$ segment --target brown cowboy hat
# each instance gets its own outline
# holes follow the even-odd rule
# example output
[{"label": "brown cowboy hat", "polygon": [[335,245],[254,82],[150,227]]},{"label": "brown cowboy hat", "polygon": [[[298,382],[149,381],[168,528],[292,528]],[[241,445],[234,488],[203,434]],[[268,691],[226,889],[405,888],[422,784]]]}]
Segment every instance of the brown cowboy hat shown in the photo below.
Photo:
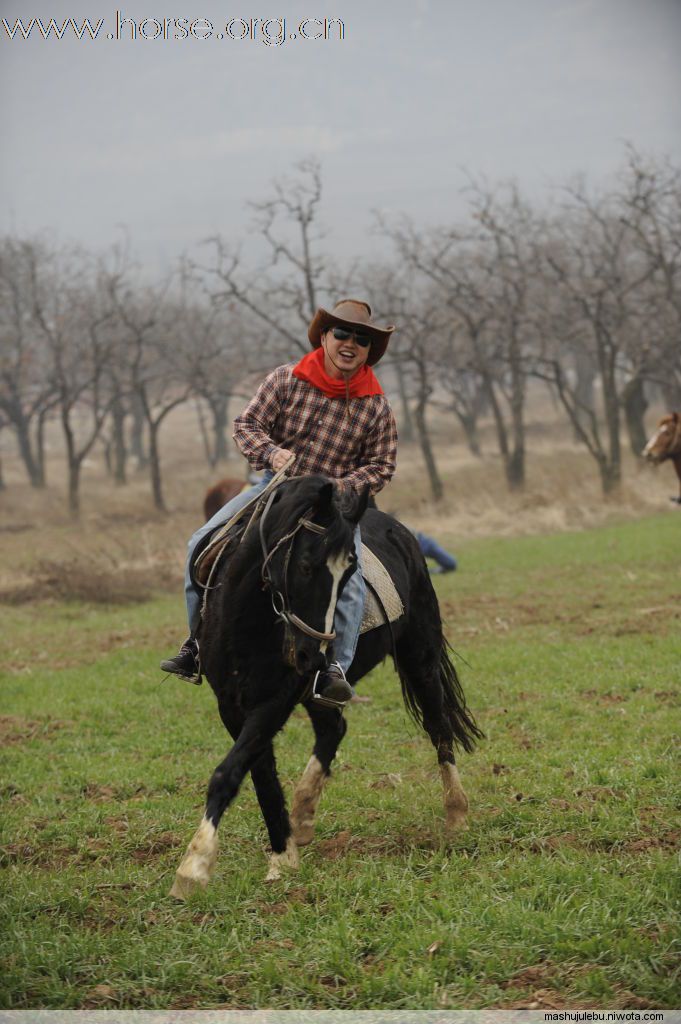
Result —
[{"label": "brown cowboy hat", "polygon": [[396,330],[394,326],[380,327],[374,324],[371,319],[371,308],[367,302],[353,299],[344,299],[335,304],[331,313],[320,308],[315,313],[308,330],[308,336],[313,348],[320,348],[323,333],[337,325],[350,330],[356,327],[363,327],[363,332],[370,336],[371,342],[367,364],[373,366],[381,359],[385,352],[392,332]]}]

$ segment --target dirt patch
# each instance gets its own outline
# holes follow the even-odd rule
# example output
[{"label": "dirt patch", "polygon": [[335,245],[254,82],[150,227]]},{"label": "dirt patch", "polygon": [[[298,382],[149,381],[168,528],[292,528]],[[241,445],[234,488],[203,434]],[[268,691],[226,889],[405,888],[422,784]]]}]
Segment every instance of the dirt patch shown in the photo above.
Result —
[{"label": "dirt patch", "polygon": [[575,790],[575,796],[583,801],[588,801],[592,803],[601,802],[606,802],[610,800],[621,800],[625,798],[626,794],[624,790],[611,787],[601,786],[593,786]]},{"label": "dirt patch", "polygon": [[415,849],[438,849],[443,841],[443,836],[424,829],[408,829],[393,835],[378,835],[368,836],[352,835],[349,830],[344,830],[333,837],[319,842],[317,848],[322,856],[330,860],[336,860],[350,853],[354,859],[366,856],[371,858],[382,855],[399,855]]},{"label": "dirt patch", "polygon": [[164,832],[152,838],[147,844],[137,847],[131,851],[131,855],[134,860],[138,862],[143,863],[156,858],[170,849],[174,849],[184,844],[184,840],[179,836],[171,832]]},{"label": "dirt patch", "polygon": [[402,776],[398,773],[389,773],[379,775],[377,779],[370,783],[368,788],[373,789],[394,789],[399,787],[402,783]]},{"label": "dirt patch", "polygon": [[624,703],[628,698],[622,694],[611,692],[602,693],[594,689],[588,689],[581,691],[580,695],[585,698],[590,702],[596,702],[605,705],[612,705]]},{"label": "dirt patch", "polygon": [[[681,848],[681,830],[667,830],[666,832],[638,837],[633,839],[605,838],[588,838],[578,834],[569,832],[533,839],[525,848],[534,853],[550,854],[565,848],[581,849],[594,852],[608,852],[625,855],[640,855],[656,849],[673,850]],[[512,840],[510,845],[516,845]]]},{"label": "dirt patch", "polygon": [[87,992],[79,1005],[81,1009],[113,1008],[120,1005],[120,994],[112,986],[104,984],[100,984],[95,986]]},{"label": "dirt patch", "polygon": [[136,568],[133,564],[114,568],[100,564],[94,559],[76,558],[64,561],[41,560],[32,567],[29,580],[18,580],[0,589],[0,604],[16,606],[41,601],[82,602],[99,605],[122,605],[146,602],[160,591],[167,591],[176,585],[175,573],[162,566]]},{"label": "dirt patch", "polygon": [[502,982],[500,987],[504,989],[515,988],[526,988],[532,986],[539,986],[554,978],[557,972],[557,968],[551,964],[545,963],[527,967],[520,971],[504,982]]},{"label": "dirt patch", "polygon": [[666,691],[655,691],[653,695],[656,700],[663,703],[667,703],[676,705],[681,703],[681,691],[675,690],[670,690]]},{"label": "dirt patch", "polygon": [[50,739],[55,733],[75,725],[72,721],[47,718],[41,719],[27,719],[15,716],[0,716],[0,745],[5,746],[22,744],[37,739]]},{"label": "dirt patch", "polygon": [[650,835],[624,843],[621,848],[623,852],[635,854],[647,852],[654,849],[668,849],[670,850],[681,849],[681,829],[669,830],[658,835]]},{"label": "dirt patch", "polygon": [[78,852],[71,847],[61,844],[35,845],[27,841],[19,841],[0,847],[0,866],[6,866],[17,864],[51,870],[63,870],[77,862]]},{"label": "dirt patch", "polygon": [[114,802],[119,804],[123,801],[132,802],[137,802],[146,798],[148,792],[146,788],[142,786],[137,787],[131,795],[126,789],[108,784],[93,783],[88,783],[81,789],[80,793],[82,797],[92,802],[99,803],[103,803]]}]

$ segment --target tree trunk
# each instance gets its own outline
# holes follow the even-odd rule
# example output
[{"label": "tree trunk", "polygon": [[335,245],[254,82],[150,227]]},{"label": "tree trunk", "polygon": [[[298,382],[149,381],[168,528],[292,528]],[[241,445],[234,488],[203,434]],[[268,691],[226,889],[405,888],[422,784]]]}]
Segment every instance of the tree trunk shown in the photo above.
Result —
[{"label": "tree trunk", "polygon": [[522,490],[525,485],[525,453],[524,446],[515,444],[513,450],[505,461],[505,472],[508,484],[510,489],[516,491]]},{"label": "tree trunk", "polygon": [[635,377],[627,382],[622,393],[622,400],[630,446],[634,456],[640,456],[647,442],[647,436],[644,421],[644,417],[648,404],[645,396],[643,380],[639,377]]},{"label": "tree trunk", "polygon": [[45,486],[46,482],[45,453],[45,428],[47,417],[49,410],[45,410],[39,413],[36,434],[36,452],[40,483],[37,485],[41,488]]},{"label": "tree trunk", "polygon": [[35,488],[42,488],[44,485],[44,476],[40,471],[40,467],[38,462],[34,457],[31,445],[30,436],[27,423],[23,420],[20,424],[14,424],[20,456],[25,467],[31,486]]},{"label": "tree trunk", "polygon": [[229,399],[226,395],[219,398],[215,398],[210,401],[210,406],[213,419],[214,449],[213,447],[214,466],[217,462],[228,460],[229,452],[227,441],[228,405]]},{"label": "tree trunk", "polygon": [[215,460],[211,443],[209,438],[200,397],[195,398],[195,405],[204,452],[204,455],[209,466],[214,469],[215,464]]},{"label": "tree trunk", "polygon": [[462,413],[456,410],[454,410],[458,420],[463,429],[467,444],[470,451],[474,456],[480,458],[482,454],[479,437],[477,429],[477,422],[476,417],[472,414]]},{"label": "tree trunk", "polygon": [[621,483],[621,464],[613,464],[609,459],[599,463],[599,467],[603,494],[606,497],[614,497],[618,493]]},{"label": "tree trunk", "polygon": [[512,457],[509,449],[507,428],[504,419],[502,410],[498,402],[492,379],[486,373],[484,376],[486,391],[488,395],[494,418],[499,448],[502,457],[506,478],[510,487],[514,486],[512,481],[517,470],[512,464],[517,455],[515,451]]},{"label": "tree trunk", "polygon": [[158,443],[158,438],[160,422],[149,422],[149,463],[151,474],[153,499],[155,508],[162,513],[167,511],[164,500],[162,490],[160,459],[160,455]]},{"label": "tree trunk", "polygon": [[142,471],[148,467],[151,456],[145,451],[144,440],[144,430],[146,421],[142,403],[138,395],[134,395],[132,406],[131,452],[136,459],[138,471]]},{"label": "tree trunk", "polygon": [[396,374],[401,407],[400,426],[400,440],[406,443],[412,443],[414,440],[414,425],[409,405],[404,375],[404,369],[402,364],[397,360],[394,365]]},{"label": "tree trunk", "polygon": [[112,436],[113,458],[113,477],[116,484],[120,486],[127,484],[126,466],[127,456],[124,427],[126,412],[118,396],[114,401],[112,407]]},{"label": "tree trunk", "polygon": [[[575,354],[575,366],[576,378],[574,392],[576,400],[576,415],[581,425],[588,429],[588,418],[586,410],[594,411],[594,384],[596,376],[596,369],[592,355],[587,351],[578,348]],[[575,439],[579,440],[578,436],[575,431]]]},{"label": "tree trunk", "polygon": [[68,476],[68,507],[70,516],[75,520],[80,516],[80,497],[79,492],[81,461],[77,454],[74,433],[69,419],[70,409],[65,403],[61,410],[61,422],[66,445]]},{"label": "tree trunk", "polygon": [[421,397],[418,402],[415,411],[415,423],[420,445],[427,471],[433,499],[438,502],[443,496],[444,492],[443,484],[438,472],[426,420],[426,397]]},{"label": "tree trunk", "polygon": [[68,502],[69,514],[74,519],[78,519],[80,515],[80,473],[82,463],[80,459],[69,457],[68,466]]},{"label": "tree trunk", "polygon": [[510,489],[515,491],[522,490],[525,485],[525,434],[521,403],[516,399],[512,410],[513,428],[513,448],[505,463],[507,481]]},{"label": "tree trunk", "polygon": [[605,358],[601,360],[601,376],[608,443],[608,455],[605,475],[602,479],[605,494],[611,494],[619,485],[621,481],[621,454],[619,404],[616,386],[616,381],[614,361],[608,353]]}]

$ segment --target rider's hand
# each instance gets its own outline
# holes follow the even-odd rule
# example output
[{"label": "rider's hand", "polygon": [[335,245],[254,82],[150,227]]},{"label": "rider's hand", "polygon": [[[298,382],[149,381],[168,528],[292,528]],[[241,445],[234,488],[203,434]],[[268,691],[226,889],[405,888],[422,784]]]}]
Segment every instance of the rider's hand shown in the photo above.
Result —
[{"label": "rider's hand", "polygon": [[295,454],[285,449],[280,449],[276,451],[271,460],[271,467],[276,474]]}]

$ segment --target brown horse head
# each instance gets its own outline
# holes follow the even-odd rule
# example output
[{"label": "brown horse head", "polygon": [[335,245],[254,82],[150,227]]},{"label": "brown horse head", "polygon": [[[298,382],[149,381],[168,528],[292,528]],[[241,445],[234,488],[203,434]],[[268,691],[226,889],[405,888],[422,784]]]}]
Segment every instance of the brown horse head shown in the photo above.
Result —
[{"label": "brown horse head", "polygon": [[243,479],[226,478],[221,480],[211,487],[206,493],[204,500],[204,513],[205,521],[210,519],[229,501],[238,494],[247,485]]},{"label": "brown horse head", "polygon": [[681,413],[673,412],[661,417],[655,432],[648,441],[642,453],[643,457],[656,464],[677,456],[681,456]]}]

